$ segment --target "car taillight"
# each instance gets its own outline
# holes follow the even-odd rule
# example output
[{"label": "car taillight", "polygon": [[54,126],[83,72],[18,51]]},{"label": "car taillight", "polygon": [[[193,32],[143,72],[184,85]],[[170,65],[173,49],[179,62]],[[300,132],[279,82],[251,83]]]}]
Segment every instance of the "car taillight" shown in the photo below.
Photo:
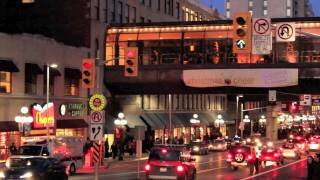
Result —
[{"label": "car taillight", "polygon": [[151,165],[150,164],[146,164],[145,167],[145,171],[150,171],[151,169]]},{"label": "car taillight", "polygon": [[231,154],[227,154],[227,158],[230,159],[232,158],[232,155]]},{"label": "car taillight", "polygon": [[283,151],[283,149],[284,148],[280,147],[280,151]]},{"label": "car taillight", "polygon": [[237,152],[240,153],[242,152],[242,149],[237,149]]},{"label": "car taillight", "polygon": [[276,157],[280,156],[276,153],[273,155]]},{"label": "car taillight", "polygon": [[179,172],[183,172],[184,171],[184,167],[180,165],[178,166],[177,167],[177,171]]},{"label": "car taillight", "polygon": [[250,156],[249,154],[248,159],[251,160],[252,158],[251,154]]}]

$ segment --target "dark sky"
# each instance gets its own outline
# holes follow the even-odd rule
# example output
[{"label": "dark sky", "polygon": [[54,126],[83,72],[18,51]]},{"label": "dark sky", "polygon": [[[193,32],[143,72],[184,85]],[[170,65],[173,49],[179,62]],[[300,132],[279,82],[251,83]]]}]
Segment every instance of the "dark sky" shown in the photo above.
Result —
[{"label": "dark sky", "polygon": [[[217,8],[218,8],[219,12],[223,14],[224,14],[224,0],[199,0],[208,5],[210,5],[210,2],[213,2],[213,6]],[[320,0],[310,0],[310,1],[312,5],[316,16],[320,16]]]}]

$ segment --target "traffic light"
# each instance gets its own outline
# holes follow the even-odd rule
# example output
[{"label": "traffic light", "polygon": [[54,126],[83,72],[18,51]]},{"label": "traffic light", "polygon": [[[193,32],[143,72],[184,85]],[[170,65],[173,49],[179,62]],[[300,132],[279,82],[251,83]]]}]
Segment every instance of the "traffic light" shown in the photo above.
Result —
[{"label": "traffic light", "polygon": [[95,60],[93,59],[83,59],[82,62],[82,87],[85,88],[94,88],[95,72]]},{"label": "traffic light", "polygon": [[125,49],[125,69],[124,76],[129,77],[137,77],[138,75],[138,52],[136,47],[129,47]]},{"label": "traffic light", "polygon": [[299,109],[298,103],[294,101],[295,102],[291,102],[291,104],[289,108],[289,111],[292,113],[297,113]]},{"label": "traffic light", "polygon": [[241,13],[234,13],[233,22],[233,52],[236,53],[251,53],[252,45],[251,39],[252,35],[252,16],[250,12],[243,12]]}]

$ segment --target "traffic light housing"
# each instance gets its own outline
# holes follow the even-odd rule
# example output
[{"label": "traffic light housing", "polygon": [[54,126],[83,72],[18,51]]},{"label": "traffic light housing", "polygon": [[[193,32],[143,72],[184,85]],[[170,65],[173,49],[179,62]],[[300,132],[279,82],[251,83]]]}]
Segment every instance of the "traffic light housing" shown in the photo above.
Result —
[{"label": "traffic light housing", "polygon": [[138,49],[135,47],[129,47],[125,49],[125,62],[124,76],[127,77],[137,77],[138,75]]},{"label": "traffic light housing", "polygon": [[87,89],[94,88],[95,72],[95,60],[93,59],[83,59],[82,62],[82,87]]},{"label": "traffic light housing", "polygon": [[234,13],[233,22],[233,52],[236,53],[251,53],[252,47],[252,16],[250,12],[242,12],[240,13]]}]

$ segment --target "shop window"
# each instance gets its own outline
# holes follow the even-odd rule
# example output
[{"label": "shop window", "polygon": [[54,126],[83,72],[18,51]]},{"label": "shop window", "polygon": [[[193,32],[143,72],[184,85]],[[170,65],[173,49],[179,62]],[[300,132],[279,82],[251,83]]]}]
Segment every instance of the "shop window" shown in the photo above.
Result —
[{"label": "shop window", "polygon": [[11,84],[12,86],[11,72],[8,72],[0,71],[0,93],[11,93]]},{"label": "shop window", "polygon": [[65,81],[65,95],[68,96],[79,96],[79,79],[66,78]]},{"label": "shop window", "polygon": [[28,94],[36,94],[37,92],[37,74],[27,72],[26,70],[25,72],[25,93]]}]

